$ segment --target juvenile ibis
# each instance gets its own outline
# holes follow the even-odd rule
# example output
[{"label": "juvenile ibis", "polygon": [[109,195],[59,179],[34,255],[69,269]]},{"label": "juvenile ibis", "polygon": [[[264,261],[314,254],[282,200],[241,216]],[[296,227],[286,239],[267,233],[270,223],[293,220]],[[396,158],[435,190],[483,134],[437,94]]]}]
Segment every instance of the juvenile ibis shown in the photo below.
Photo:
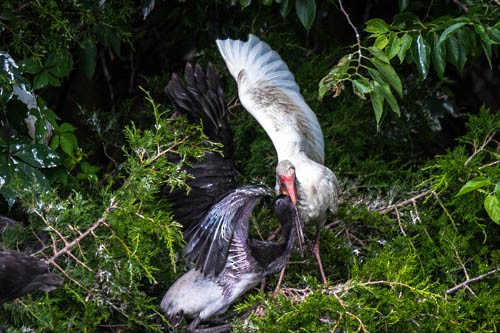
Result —
[{"label": "juvenile ibis", "polygon": [[[275,215],[280,219],[282,239],[280,242],[261,241],[248,237],[249,217],[255,205],[266,192],[260,187],[246,186],[232,191],[220,201],[216,203],[203,220],[195,232],[200,233],[194,239],[199,241],[192,246],[188,245],[188,255],[199,244],[209,247],[208,256],[197,257],[202,270],[193,268],[177,280],[170,288],[164,296],[161,305],[161,309],[173,323],[178,321],[180,315],[193,319],[186,330],[192,333],[201,322],[213,316],[224,313],[231,304],[240,296],[255,286],[265,277],[278,272],[284,268],[287,262],[295,240],[294,228],[299,218],[295,207],[288,196],[282,195],[275,200],[274,207]],[[219,255],[224,252],[227,247],[227,257],[223,259],[224,265],[221,271],[217,275],[212,267],[220,261]],[[213,240],[206,244],[205,239]]]},{"label": "juvenile ibis", "polygon": [[232,137],[227,118],[228,114],[221,82],[213,65],[209,64],[205,72],[199,65],[186,64],[184,81],[174,74],[165,91],[172,102],[177,113],[185,116],[193,123],[202,123],[204,132],[210,141],[223,144],[222,154],[207,151],[201,161],[192,161],[186,170],[192,177],[186,181],[190,189],[189,195],[184,188],[164,192],[172,205],[175,217],[184,225],[184,238],[187,244],[183,254],[188,262],[194,263],[194,267],[173,284],[164,297],[160,307],[170,318],[177,318],[182,314],[193,320],[189,327],[191,331],[203,320],[217,314],[221,314],[242,294],[257,284],[261,279],[278,271],[286,264],[295,239],[295,233],[289,230],[291,226],[300,227],[299,218],[289,196],[278,197],[275,204],[275,212],[282,225],[282,241],[275,243],[248,238],[248,226],[250,214],[255,205],[266,192],[263,188],[252,186],[236,187]]},{"label": "juvenile ibis", "polygon": [[[323,134],[316,115],[306,103],[294,78],[287,65],[275,51],[254,35],[249,35],[248,41],[225,39],[218,39],[216,43],[229,71],[237,83],[239,98],[243,106],[262,126],[272,141],[277,153],[278,161],[276,169],[277,180],[276,187],[278,192],[289,194],[293,202],[297,207],[302,223],[316,226],[316,234],[313,246],[313,252],[317,261],[323,284],[327,283],[319,252],[320,232],[327,219],[328,212],[336,213],[338,208],[338,182],[333,172],[324,165],[324,147]],[[298,238],[302,241],[301,233]]]},{"label": "juvenile ibis", "polygon": [[0,304],[14,299],[37,290],[44,291],[50,291],[54,289],[59,285],[63,283],[63,278],[56,274],[50,272],[48,265],[39,259],[21,252],[3,249],[0,249]]}]

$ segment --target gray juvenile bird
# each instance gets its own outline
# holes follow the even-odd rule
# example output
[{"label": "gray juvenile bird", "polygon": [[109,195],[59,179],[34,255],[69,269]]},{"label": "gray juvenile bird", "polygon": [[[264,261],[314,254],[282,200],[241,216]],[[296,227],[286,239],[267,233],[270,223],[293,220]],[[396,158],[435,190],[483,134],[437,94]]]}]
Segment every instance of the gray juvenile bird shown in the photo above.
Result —
[{"label": "gray juvenile bird", "polygon": [[[295,241],[295,225],[298,221],[298,214],[289,196],[280,196],[275,200],[274,207],[275,215],[280,219],[282,240],[278,242],[261,241],[248,237],[249,216],[254,207],[265,192],[261,187],[245,186],[233,191],[217,203],[210,211],[195,232],[200,235],[194,239],[201,241],[188,244],[187,249],[188,254],[198,246],[208,246],[208,256],[196,257],[203,271],[193,268],[177,280],[166,293],[161,304],[161,309],[173,323],[178,322],[181,315],[191,319],[187,332],[194,332],[197,326],[206,319],[224,313],[231,304],[240,296],[255,286],[265,277],[277,273],[284,268],[288,260]],[[224,252],[227,246],[228,252],[222,271],[215,275],[212,269],[212,262],[220,260],[217,255]],[[205,238],[211,241],[205,242]]]},{"label": "gray juvenile bird", "polygon": [[50,273],[48,265],[39,259],[23,253],[4,249],[0,249],[0,304],[38,290],[43,291],[50,291],[54,289],[59,285],[63,283],[63,278],[53,273]]}]

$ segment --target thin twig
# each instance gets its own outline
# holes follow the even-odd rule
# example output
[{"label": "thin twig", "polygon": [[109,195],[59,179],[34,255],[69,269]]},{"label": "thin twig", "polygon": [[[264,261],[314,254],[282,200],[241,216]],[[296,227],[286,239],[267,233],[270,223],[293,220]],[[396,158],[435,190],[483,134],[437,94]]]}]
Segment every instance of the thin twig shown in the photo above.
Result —
[{"label": "thin twig", "polygon": [[395,210],[395,211],[399,227],[403,235],[406,236],[406,234],[403,228],[400,215],[399,211],[396,207]]},{"label": "thin twig", "polygon": [[449,289],[444,294],[449,295],[455,292],[460,289],[465,287],[472,283],[483,279],[488,276],[496,273],[500,270],[499,268],[495,268],[494,270],[465,281]]},{"label": "thin twig", "polygon": [[54,253],[54,254],[50,259],[46,261],[49,264],[55,265],[55,260],[62,255],[68,253],[72,248],[80,243],[82,239],[83,239],[91,233],[96,229],[102,224],[103,224],[107,216],[111,210],[117,208],[117,207],[114,203],[106,208],[104,212],[102,217],[88,229],[79,236],[72,241],[68,243],[65,242],[66,245],[60,250]]},{"label": "thin twig", "polygon": [[431,190],[428,190],[413,197],[393,205],[383,208],[379,210],[381,214],[385,214],[395,209],[414,203],[419,200],[431,193]]},{"label": "thin twig", "polygon": [[464,12],[468,12],[468,8],[463,4],[459,1],[457,0],[453,0],[453,2],[459,6]]},{"label": "thin twig", "polygon": [[466,165],[480,152],[492,141],[496,134],[496,131],[493,131],[490,136],[487,137],[479,149],[475,149],[471,156],[468,158],[464,164],[465,165]]},{"label": "thin twig", "polygon": [[352,22],[349,15],[345,10],[342,3],[342,0],[338,0],[341,11],[343,13],[347,20],[349,25],[350,25],[353,30],[355,34],[358,48],[358,65],[362,64],[361,63],[362,54],[361,47],[362,49],[360,36],[356,27]]}]

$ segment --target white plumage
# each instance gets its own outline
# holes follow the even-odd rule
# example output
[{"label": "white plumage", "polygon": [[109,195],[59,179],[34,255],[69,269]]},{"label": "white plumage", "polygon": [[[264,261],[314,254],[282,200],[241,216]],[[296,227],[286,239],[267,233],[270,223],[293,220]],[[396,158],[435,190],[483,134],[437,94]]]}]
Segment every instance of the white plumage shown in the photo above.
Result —
[{"label": "white plumage", "polygon": [[219,50],[231,74],[237,82],[239,98],[243,106],[262,126],[272,141],[278,155],[277,178],[277,190],[289,194],[296,202],[301,219],[306,224],[316,225],[318,229],[313,249],[320,268],[323,281],[326,284],[326,280],[319,255],[319,230],[326,222],[328,211],[336,213],[338,205],[338,182],[332,171],[324,165],[324,147],[323,134],[316,115],[306,103],[292,74],[281,57],[266,44],[254,35],[250,35],[247,42],[229,39],[216,41]]}]

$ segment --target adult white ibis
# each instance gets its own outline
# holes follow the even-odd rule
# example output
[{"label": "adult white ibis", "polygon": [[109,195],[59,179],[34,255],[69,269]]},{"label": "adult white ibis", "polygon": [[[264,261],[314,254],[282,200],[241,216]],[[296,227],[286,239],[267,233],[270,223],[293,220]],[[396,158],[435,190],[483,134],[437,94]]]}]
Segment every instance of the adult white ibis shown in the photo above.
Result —
[{"label": "adult white ibis", "polygon": [[262,126],[272,141],[277,153],[278,161],[276,170],[277,176],[277,191],[289,194],[298,209],[302,222],[317,226],[313,248],[313,252],[318,263],[323,283],[327,283],[319,252],[320,230],[326,222],[328,211],[336,213],[338,206],[338,182],[332,171],[324,165],[324,144],[322,131],[315,114],[306,103],[292,74],[281,57],[264,42],[253,35],[249,35],[248,41],[227,39],[215,41],[230,73],[237,82],[239,98],[243,106]]},{"label": "adult white ibis", "polygon": [[194,321],[188,326],[193,330],[200,321],[213,315],[222,313],[235,299],[258,283],[262,278],[278,271],[285,266],[294,243],[295,235],[289,228],[300,228],[300,222],[294,206],[288,196],[278,198],[275,204],[275,211],[281,222],[284,239],[278,243],[260,241],[248,238],[248,224],[250,214],[257,201],[267,192],[263,188],[252,186],[236,187],[234,164],[232,160],[232,137],[227,120],[227,109],[220,80],[214,67],[209,64],[205,73],[199,64],[194,68],[188,63],[185,69],[185,81],[174,75],[165,90],[178,113],[185,115],[194,123],[203,123],[203,130],[211,142],[223,143],[223,155],[207,151],[201,161],[191,161],[187,171],[193,176],[187,180],[190,190],[189,195],[183,188],[165,193],[172,204],[175,216],[184,226],[184,237],[187,243],[184,253],[186,259],[195,264],[193,269],[177,280],[164,297],[161,308],[173,318],[182,313]]},{"label": "adult white ibis", "polygon": [[[173,324],[178,322],[180,315],[193,319],[186,330],[192,333],[201,322],[213,316],[224,313],[231,304],[240,296],[255,286],[265,277],[278,272],[284,268],[287,262],[295,240],[294,228],[299,218],[295,207],[288,196],[279,196],[274,202],[274,210],[280,221],[282,237],[281,242],[260,241],[248,237],[249,217],[255,205],[266,192],[260,187],[246,186],[232,191],[220,201],[214,205],[200,225],[192,231],[197,234],[191,239],[195,241],[188,244],[187,251],[188,256],[194,254],[196,265],[202,267],[202,270],[193,268],[177,280],[164,295],[161,305],[162,310]],[[222,270],[215,275],[215,268],[221,260],[225,263]],[[198,246],[206,247],[208,251],[199,251]],[[227,253],[227,257],[221,258],[221,253]],[[206,254],[199,257],[200,252]],[[210,329],[214,332],[219,330]]]},{"label": "adult white ibis", "polygon": [[3,249],[0,249],[0,304],[38,290],[45,291],[50,291],[54,289],[59,285],[63,283],[63,278],[54,273],[50,273],[48,265],[39,259],[21,252]]}]

